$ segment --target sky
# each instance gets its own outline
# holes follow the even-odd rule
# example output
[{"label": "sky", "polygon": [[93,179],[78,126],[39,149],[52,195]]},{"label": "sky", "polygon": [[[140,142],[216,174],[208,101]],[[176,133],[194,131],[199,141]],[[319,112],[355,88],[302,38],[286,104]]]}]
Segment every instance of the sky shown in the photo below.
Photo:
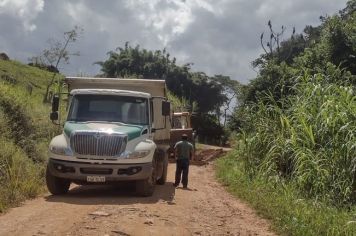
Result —
[{"label": "sky", "polygon": [[333,15],[346,6],[347,0],[100,0],[0,0],[0,52],[5,52],[10,58],[27,63],[30,57],[40,55],[43,50],[50,47],[48,39],[63,40],[63,33],[72,29],[77,25],[83,28],[83,32],[77,41],[69,46],[68,50],[72,52],[80,51],[80,56],[72,56],[68,64],[60,64],[60,71],[67,75],[82,75],[91,76],[100,73],[100,66],[92,64],[97,61],[102,61],[108,58],[107,52],[114,50],[128,42],[133,46],[139,44],[141,48],[156,50],[166,48],[172,57],[176,57],[178,64],[193,63],[192,70],[197,71],[202,71],[209,75],[222,74],[244,83],[256,77],[257,73],[251,65],[252,61],[258,57],[262,52],[259,40],[261,32],[268,32],[267,23],[270,19],[275,29],[280,29],[283,24],[287,29],[283,37],[288,38],[295,26],[297,34],[301,32],[306,25],[311,25],[315,26],[320,24],[319,16]]}]

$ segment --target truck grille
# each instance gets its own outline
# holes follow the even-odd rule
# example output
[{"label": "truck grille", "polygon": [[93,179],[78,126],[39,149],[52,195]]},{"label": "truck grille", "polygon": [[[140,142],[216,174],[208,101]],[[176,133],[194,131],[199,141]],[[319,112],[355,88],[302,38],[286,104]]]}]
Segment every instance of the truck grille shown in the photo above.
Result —
[{"label": "truck grille", "polygon": [[124,152],[126,147],[127,141],[127,136],[122,134],[110,134],[102,132],[78,132],[73,134],[70,140],[72,150],[78,155],[85,158],[89,156],[102,157],[115,157],[119,156],[123,152]]}]

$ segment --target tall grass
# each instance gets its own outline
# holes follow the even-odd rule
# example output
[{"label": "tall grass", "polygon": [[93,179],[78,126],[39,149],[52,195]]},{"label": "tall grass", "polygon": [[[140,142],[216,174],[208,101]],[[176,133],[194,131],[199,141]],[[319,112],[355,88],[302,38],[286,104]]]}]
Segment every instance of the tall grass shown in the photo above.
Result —
[{"label": "tall grass", "polygon": [[243,163],[246,174],[252,178],[256,176],[262,176],[277,183],[287,181],[294,184],[305,196],[339,205],[348,205],[356,202],[356,99],[355,88],[337,83],[329,83],[323,74],[312,76],[306,76],[299,78],[295,89],[295,95],[291,96],[284,100],[276,102],[269,98],[246,108],[245,113],[250,123],[243,133],[238,135],[238,157]]},{"label": "tall grass", "polygon": [[0,154],[0,213],[9,207],[17,204],[23,200],[35,196],[43,190],[44,178],[44,170],[49,140],[57,132],[57,128],[51,124],[48,118],[50,108],[49,104],[43,104],[42,102],[46,80],[51,79],[51,73],[16,62],[12,61],[0,61],[0,145],[1,149]]},{"label": "tall grass", "polygon": [[48,142],[50,137],[53,137],[56,131],[55,126],[52,125],[48,118],[48,113],[50,109],[49,105],[42,104],[41,97],[36,94],[31,95],[27,94],[26,90],[20,86],[8,86],[10,85],[0,83],[0,108],[2,115],[2,120],[4,127],[1,129],[6,129],[8,133],[1,133],[0,136],[10,139],[17,145],[31,158],[35,161],[43,161],[47,158],[45,157],[47,148],[43,151],[43,143]]},{"label": "tall grass", "polygon": [[26,154],[13,143],[0,138],[1,151],[0,160],[0,212],[4,211],[8,207],[28,198],[34,197],[43,190],[44,181],[44,165],[40,163],[34,163],[30,158],[26,158]]},{"label": "tall grass", "polygon": [[321,201],[304,198],[295,184],[280,179],[276,182],[271,176],[268,182],[264,176],[255,176],[251,179],[246,173],[244,167],[244,163],[236,160],[236,156],[239,155],[240,151],[229,153],[226,157],[217,160],[217,176],[229,189],[234,194],[246,201],[256,209],[258,213],[271,220],[274,231],[283,235],[299,235],[303,236],[328,235],[340,235],[351,236],[355,235],[356,229],[356,206],[349,208],[340,208]]}]

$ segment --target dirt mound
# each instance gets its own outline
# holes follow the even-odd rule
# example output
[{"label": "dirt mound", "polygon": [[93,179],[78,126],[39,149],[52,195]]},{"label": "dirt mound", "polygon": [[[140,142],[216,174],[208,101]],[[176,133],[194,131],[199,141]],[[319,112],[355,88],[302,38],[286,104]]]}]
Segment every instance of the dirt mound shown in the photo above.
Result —
[{"label": "dirt mound", "polygon": [[198,149],[195,154],[195,159],[191,161],[191,164],[198,165],[204,165],[213,160],[222,156],[226,154],[226,150],[225,152],[222,148],[219,148],[215,149]]},{"label": "dirt mound", "polygon": [[[195,157],[193,161],[192,159],[190,162],[191,165],[196,165],[200,166],[202,165],[206,165],[210,162],[220,157],[224,156],[227,152],[228,151],[222,148],[210,148],[214,146],[209,146],[209,148],[197,149],[195,153]],[[176,162],[173,156],[169,158],[169,162],[172,163]]]}]

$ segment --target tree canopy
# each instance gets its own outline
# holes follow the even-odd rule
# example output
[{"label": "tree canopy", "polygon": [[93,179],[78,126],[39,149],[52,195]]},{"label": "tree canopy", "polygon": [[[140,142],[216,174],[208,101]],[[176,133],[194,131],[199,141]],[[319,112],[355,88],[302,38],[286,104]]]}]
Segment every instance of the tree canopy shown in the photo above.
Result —
[{"label": "tree canopy", "polygon": [[[114,51],[108,52],[108,58],[104,61],[94,63],[100,65],[102,73],[99,77],[124,78],[161,79],[166,81],[168,89],[175,95],[185,101],[186,109],[194,112],[197,114],[194,121],[194,127],[200,134],[209,136],[213,133],[217,136],[222,135],[223,131],[223,126],[225,125],[230,108],[231,101],[236,97],[237,89],[239,83],[230,79],[230,77],[221,75],[210,76],[202,72],[196,72],[191,69],[193,63],[188,63],[181,65],[177,65],[175,56],[172,58],[166,49],[154,51],[143,49],[138,45],[134,47],[127,42],[124,47],[119,47]],[[220,124],[221,119],[224,121]]]},{"label": "tree canopy", "polygon": [[[320,17],[321,25],[313,27],[309,25],[305,27],[302,33],[296,33],[294,28],[289,38],[283,41],[280,39],[287,31],[283,25],[281,32],[276,32],[270,20],[267,25],[270,34],[260,34],[261,45],[265,52],[252,62],[252,65],[259,70],[259,75],[243,88],[243,95],[240,99],[242,105],[251,102],[256,102],[261,96],[270,95],[277,101],[293,93],[291,89],[296,83],[295,78],[302,75],[306,70],[312,74],[323,72],[330,74],[329,79],[349,83],[356,84],[355,76],[356,72],[356,1],[352,0],[347,3],[346,8],[342,10],[337,14],[332,16]],[[336,73],[331,73],[332,69]]]},{"label": "tree canopy", "polygon": [[[127,42],[123,48],[119,47],[114,51],[108,52],[108,60],[94,63],[101,66],[102,74],[99,76],[118,78],[132,78],[155,79],[162,79],[166,80],[168,89],[176,95],[187,100],[191,109],[199,113],[215,113],[229,99],[221,82],[220,76],[209,76],[202,72],[193,72],[191,68],[192,63],[188,63],[183,65],[178,65],[175,58],[170,56],[166,49],[153,51],[144,49],[141,49],[139,45],[133,47]],[[229,77],[225,76],[225,81],[232,81]]]}]

